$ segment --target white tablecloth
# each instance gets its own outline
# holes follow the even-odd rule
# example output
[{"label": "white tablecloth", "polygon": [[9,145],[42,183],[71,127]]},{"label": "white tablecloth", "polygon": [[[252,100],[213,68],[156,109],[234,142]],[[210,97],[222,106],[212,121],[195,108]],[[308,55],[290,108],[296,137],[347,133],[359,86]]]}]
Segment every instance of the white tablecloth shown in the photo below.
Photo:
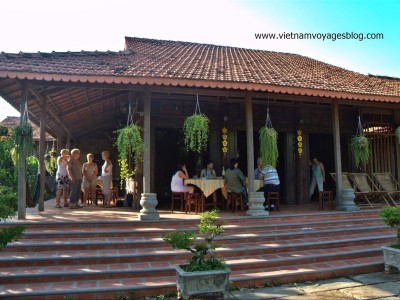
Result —
[{"label": "white tablecloth", "polygon": [[207,180],[199,179],[187,179],[186,181],[185,179],[185,184],[191,184],[195,185],[201,189],[206,197],[210,196],[215,191],[220,188],[224,187],[224,179],[205,179]]}]

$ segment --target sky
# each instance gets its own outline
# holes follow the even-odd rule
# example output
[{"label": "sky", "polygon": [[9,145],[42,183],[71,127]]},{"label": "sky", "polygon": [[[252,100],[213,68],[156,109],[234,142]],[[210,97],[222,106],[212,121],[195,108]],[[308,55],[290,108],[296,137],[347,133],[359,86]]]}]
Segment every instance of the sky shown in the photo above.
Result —
[{"label": "sky", "polygon": [[[195,42],[300,54],[306,56],[360,73],[400,77],[400,20],[399,16],[400,0],[210,0],[167,0],[147,0],[143,1],[125,0],[58,0],[14,0],[2,2],[0,24],[0,50],[8,53],[95,50],[124,50],[124,36]],[[0,98],[0,121],[9,115],[18,115],[17,111],[10,107],[7,102]],[[358,37],[369,34],[384,34],[382,39],[332,39],[336,34]],[[283,35],[299,38],[273,39],[256,39],[254,35],[260,33]],[[300,39],[301,34],[315,34],[314,39]]]}]

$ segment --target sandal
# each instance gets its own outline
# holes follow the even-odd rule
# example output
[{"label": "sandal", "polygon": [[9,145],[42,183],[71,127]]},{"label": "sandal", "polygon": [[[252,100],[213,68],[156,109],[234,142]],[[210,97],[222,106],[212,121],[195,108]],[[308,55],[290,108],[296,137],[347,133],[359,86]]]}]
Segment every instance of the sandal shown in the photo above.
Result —
[{"label": "sandal", "polygon": [[65,207],[69,207],[69,203],[65,203],[64,206]]},{"label": "sandal", "polygon": [[57,208],[61,208],[63,207],[59,204],[58,204],[54,207]]}]

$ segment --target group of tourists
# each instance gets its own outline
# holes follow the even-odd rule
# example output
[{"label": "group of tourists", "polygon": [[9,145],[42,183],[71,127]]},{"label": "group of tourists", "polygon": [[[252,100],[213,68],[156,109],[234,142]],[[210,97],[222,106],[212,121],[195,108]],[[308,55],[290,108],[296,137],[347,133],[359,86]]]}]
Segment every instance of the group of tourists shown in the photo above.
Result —
[{"label": "group of tourists", "polygon": [[[93,205],[96,206],[97,204],[96,200],[98,181],[97,177],[98,173],[98,167],[94,161],[94,155],[91,153],[87,154],[87,161],[82,165],[80,161],[80,149],[72,149],[70,153],[68,149],[61,149],[60,155],[57,159],[57,166],[56,179],[57,183],[56,202],[56,208],[62,208],[60,201],[62,195],[64,201],[63,206],[71,209],[75,209],[85,207],[90,194]],[[102,151],[102,158],[104,161],[101,172],[102,190],[104,196],[103,207],[109,208],[111,200],[112,163],[109,159],[110,155],[109,151]],[[83,198],[80,196],[82,190],[84,191]],[[81,198],[81,205],[79,205],[79,199]]]},{"label": "group of tourists", "polygon": [[[275,167],[270,164],[264,164],[261,158],[257,158],[257,167],[254,171],[254,179],[263,180],[263,186],[256,192],[263,192],[266,200],[269,192],[280,192],[280,181],[278,173]],[[242,193],[247,205],[247,193],[245,181],[246,179],[243,173],[239,168],[239,162],[237,158],[232,158],[230,161],[230,165],[225,174],[225,186],[229,192]],[[195,191],[195,187],[191,185],[185,185],[185,180],[190,178],[185,164],[179,163],[171,181],[171,191],[174,192],[193,193]],[[325,170],[323,164],[315,156],[310,163],[312,178],[310,188],[310,197],[312,196],[317,185],[319,193],[323,191],[323,184],[325,181]],[[200,173],[200,178],[205,179],[215,178],[216,176],[212,161],[208,161],[205,168]],[[264,206],[266,211],[273,211],[276,204],[272,202]]]}]

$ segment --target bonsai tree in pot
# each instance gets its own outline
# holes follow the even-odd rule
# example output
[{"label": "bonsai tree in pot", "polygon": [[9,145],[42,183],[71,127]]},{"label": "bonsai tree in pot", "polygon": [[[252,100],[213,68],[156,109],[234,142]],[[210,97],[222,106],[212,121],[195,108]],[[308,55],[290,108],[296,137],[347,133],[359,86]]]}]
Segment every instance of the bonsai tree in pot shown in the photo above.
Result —
[{"label": "bonsai tree in pot", "polygon": [[382,249],[384,253],[385,271],[390,271],[390,267],[395,267],[400,270],[400,206],[387,206],[380,210],[380,216],[385,224],[395,229],[397,233],[396,239],[394,244],[389,247],[383,245]]},{"label": "bonsai tree in pot", "polygon": [[176,266],[177,276],[177,282],[178,296],[188,299],[191,295],[197,295],[207,293],[226,293],[229,282],[229,277],[230,269],[227,268],[226,263],[222,257],[216,255],[215,251],[220,245],[214,242],[214,238],[224,232],[221,223],[217,223],[218,212],[216,210],[200,213],[199,234],[205,236],[202,242],[196,242],[196,237],[193,231],[175,231],[163,235],[163,240],[171,245],[175,249],[185,249],[193,254],[186,265]]}]

